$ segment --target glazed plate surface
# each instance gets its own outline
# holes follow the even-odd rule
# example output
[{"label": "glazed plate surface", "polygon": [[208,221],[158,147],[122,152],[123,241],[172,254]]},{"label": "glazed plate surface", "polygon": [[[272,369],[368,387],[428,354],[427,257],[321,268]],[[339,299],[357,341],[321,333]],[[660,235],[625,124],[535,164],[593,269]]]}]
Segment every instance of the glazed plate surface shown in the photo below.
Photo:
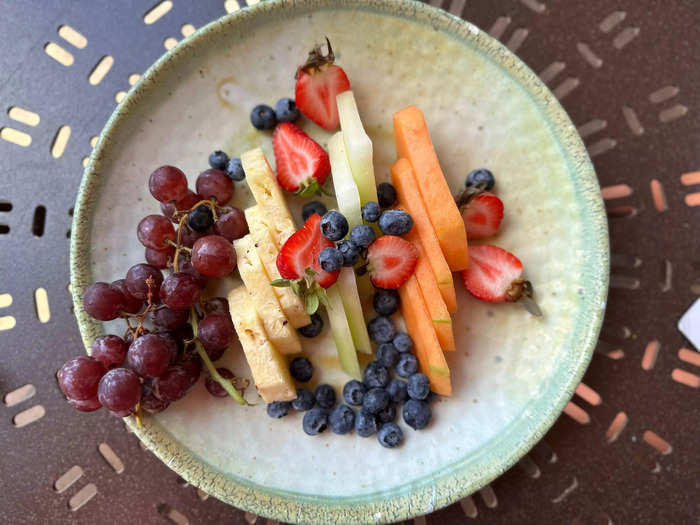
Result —
[{"label": "glazed plate surface", "polygon": [[[318,2],[265,2],[210,24],[182,42],[156,63],[121,103],[103,131],[85,175],[78,199],[71,252],[72,282],[81,332],[86,345],[104,331],[124,332],[122,326],[92,322],[83,312],[78,299],[89,283],[122,278],[129,267],[144,260],[144,250],[135,237],[136,225],[143,216],[160,211],[147,189],[148,174],[159,165],[173,164],[186,171],[192,188],[213,149],[223,149],[233,156],[260,145],[274,166],[269,134],[252,129],[247,116],[254,105],[293,95],[295,69],[311,47],[328,36],[351,82],[363,121],[374,144],[375,173],[379,182],[389,179],[389,167],[396,158],[391,115],[411,103],[423,109],[444,173],[455,194],[472,168],[487,167],[494,172],[506,212],[501,234],[489,242],[513,251],[522,260],[545,317],[533,318],[520,305],[492,305],[471,299],[455,274],[459,306],[454,322],[458,351],[446,354],[452,373],[454,396],[434,404],[430,429],[418,433],[403,425],[407,440],[398,450],[385,450],[372,438],[326,433],[314,438],[304,435],[298,413],[276,421],[266,416],[264,404],[251,389],[246,397],[257,406],[241,407],[231,400],[211,398],[201,382],[182,400],[134,430],[150,449],[184,478],[217,497],[247,510],[287,522],[387,522],[429,512],[480,488],[509,467],[538,441],[552,424],[577,385],[594,349],[604,309],[608,278],[607,224],[596,176],[574,126],[544,84],[509,51],[476,27],[423,4],[371,0]],[[332,339],[326,327],[321,338],[303,344],[316,370],[313,383],[330,382],[340,389],[346,378],[339,369]],[[250,376],[239,347],[233,346],[220,362],[240,375]],[[233,204],[243,207],[254,202],[245,183],[238,183]],[[330,135],[306,120],[301,126],[324,146]],[[236,282],[230,278],[217,284],[221,293]],[[292,199],[294,213],[300,225],[299,201]]]}]

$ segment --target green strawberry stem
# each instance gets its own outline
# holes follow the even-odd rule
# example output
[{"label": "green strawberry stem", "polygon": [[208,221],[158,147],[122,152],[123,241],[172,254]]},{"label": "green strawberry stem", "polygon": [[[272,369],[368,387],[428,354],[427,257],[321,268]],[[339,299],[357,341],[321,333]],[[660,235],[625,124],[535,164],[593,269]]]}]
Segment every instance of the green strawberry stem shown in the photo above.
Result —
[{"label": "green strawberry stem", "polygon": [[206,367],[209,373],[214,380],[221,385],[230,396],[241,405],[248,405],[248,403],[245,399],[233,386],[232,382],[223,378],[219,373],[199,341],[196,337],[198,332],[198,318],[194,307],[191,307],[190,316],[191,323],[193,328],[195,348]]}]

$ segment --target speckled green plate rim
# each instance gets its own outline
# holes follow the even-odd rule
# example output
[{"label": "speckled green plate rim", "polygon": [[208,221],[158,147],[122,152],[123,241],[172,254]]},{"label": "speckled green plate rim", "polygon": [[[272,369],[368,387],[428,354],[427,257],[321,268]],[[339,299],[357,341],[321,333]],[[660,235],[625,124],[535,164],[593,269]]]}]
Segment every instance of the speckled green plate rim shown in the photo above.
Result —
[{"label": "speckled green plate rim", "polygon": [[101,332],[101,326],[84,313],[81,302],[83,291],[91,283],[90,260],[90,223],[100,184],[100,174],[113,146],[112,139],[121,122],[147,92],[157,88],[161,75],[196,54],[198,45],[217,33],[245,34],[270,17],[286,17],[321,9],[358,9],[405,18],[431,26],[485,56],[516,81],[535,103],[556,139],[567,164],[582,214],[586,250],[583,254],[585,281],[581,311],[568,343],[571,352],[565,352],[554,368],[560,372],[553,376],[538,399],[528,404],[519,417],[492,440],[475,452],[429,476],[392,489],[356,497],[321,497],[268,488],[215,470],[182,446],[164,429],[147,417],[141,429],[129,418],[126,423],[151,451],[187,481],[221,500],[248,511],[281,521],[308,523],[383,523],[402,520],[431,512],[476,491],[507,470],[536,444],[556,420],[578,384],[593,353],[602,321],[608,289],[609,257],[607,221],[597,179],[586,150],[569,117],[549,90],[529,68],[497,41],[471,24],[440,10],[416,1],[373,0],[267,0],[212,22],[181,42],[152,65],[114,111],[100,135],[81,182],[75,208],[70,253],[71,284],[76,316],[86,349]]}]

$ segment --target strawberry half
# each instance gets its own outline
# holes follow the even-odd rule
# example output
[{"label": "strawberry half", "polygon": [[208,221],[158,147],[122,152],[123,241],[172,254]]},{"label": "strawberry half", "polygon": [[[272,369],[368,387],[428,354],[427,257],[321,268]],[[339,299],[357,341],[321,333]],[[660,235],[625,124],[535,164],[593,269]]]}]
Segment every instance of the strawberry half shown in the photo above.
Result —
[{"label": "strawberry half", "polygon": [[414,272],[418,259],[418,252],[412,244],[401,237],[389,235],[384,235],[372,243],[367,250],[367,257],[369,265],[370,280],[374,286],[386,289],[396,289],[405,283]]},{"label": "strawberry half", "polygon": [[339,126],[339,119],[336,98],[338,94],[350,89],[350,84],[348,78],[343,69],[333,63],[335,59],[329,40],[326,38],[328,53],[324,55],[319,44],[310,52],[305,64],[299,67],[296,74],[295,99],[296,104],[300,111],[316,124],[329,131],[335,131]]},{"label": "strawberry half", "polygon": [[[287,280],[293,281],[306,280],[313,271],[313,281],[323,288],[327,288],[336,282],[340,272],[325,272],[319,265],[318,256],[324,248],[333,247],[334,243],[323,236],[320,229],[321,215],[313,214],[306,221],[303,227],[290,236],[281,248],[276,261],[277,267],[282,277]],[[308,288],[313,284],[308,281]]]},{"label": "strawberry half", "polygon": [[469,247],[470,264],[468,269],[460,272],[466,289],[477,299],[490,302],[513,302],[521,300],[528,310],[535,315],[543,315],[532,298],[533,290],[530,282],[522,279],[523,266],[521,261],[511,253],[499,247],[491,245],[475,245]]},{"label": "strawberry half", "polygon": [[273,149],[276,161],[277,180],[280,186],[303,197],[309,197],[322,191],[321,187],[330,173],[330,163],[328,154],[322,147],[297,126],[291,123],[281,123],[276,128],[272,136]]},{"label": "strawberry half", "polygon": [[487,192],[483,192],[473,197],[462,209],[462,215],[465,225],[467,233],[469,239],[482,239],[490,237],[497,233],[503,218],[504,207],[502,201],[494,194]]}]

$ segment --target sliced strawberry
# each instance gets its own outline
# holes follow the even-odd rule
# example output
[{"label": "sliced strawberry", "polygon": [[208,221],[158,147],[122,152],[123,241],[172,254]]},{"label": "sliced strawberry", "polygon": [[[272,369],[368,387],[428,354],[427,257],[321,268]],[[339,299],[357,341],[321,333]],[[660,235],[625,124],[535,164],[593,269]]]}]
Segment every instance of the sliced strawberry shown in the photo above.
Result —
[{"label": "sliced strawberry", "polygon": [[503,203],[496,195],[488,192],[483,192],[472,198],[462,209],[462,216],[465,223],[467,234],[469,239],[482,239],[490,237],[496,234],[503,218],[503,212],[504,208]]},{"label": "sliced strawberry", "polygon": [[328,131],[335,131],[339,125],[339,119],[336,98],[338,94],[350,89],[350,83],[343,69],[333,63],[335,58],[329,41],[326,38],[328,53],[324,55],[320,46],[316,46],[309,54],[306,63],[299,68],[296,75],[295,102],[300,111],[311,120]]},{"label": "sliced strawberry", "polygon": [[492,302],[510,302],[517,301],[522,295],[525,281],[521,278],[523,266],[520,260],[509,252],[499,247],[491,245],[475,245],[469,247],[470,264],[468,269],[461,272],[464,284],[468,291],[475,297],[482,300]]},{"label": "sliced strawberry", "polygon": [[367,254],[370,270],[370,281],[377,287],[387,289],[396,289],[405,283],[414,273],[418,258],[418,252],[412,244],[401,237],[389,235],[384,235],[376,240],[369,246]]},{"label": "sliced strawberry", "polygon": [[273,134],[273,149],[276,161],[277,182],[286,190],[297,193],[305,198],[321,191],[321,187],[330,173],[330,165],[328,153],[296,125],[291,123],[281,123],[276,128]]},{"label": "sliced strawberry", "polygon": [[288,280],[305,280],[309,275],[308,268],[314,272],[313,277],[316,283],[322,287],[327,288],[337,281],[339,272],[325,272],[319,265],[318,256],[323,249],[334,246],[333,242],[325,238],[321,233],[320,227],[321,215],[313,214],[306,221],[303,227],[297,231],[284,243],[277,257],[276,264],[281,276]]}]

